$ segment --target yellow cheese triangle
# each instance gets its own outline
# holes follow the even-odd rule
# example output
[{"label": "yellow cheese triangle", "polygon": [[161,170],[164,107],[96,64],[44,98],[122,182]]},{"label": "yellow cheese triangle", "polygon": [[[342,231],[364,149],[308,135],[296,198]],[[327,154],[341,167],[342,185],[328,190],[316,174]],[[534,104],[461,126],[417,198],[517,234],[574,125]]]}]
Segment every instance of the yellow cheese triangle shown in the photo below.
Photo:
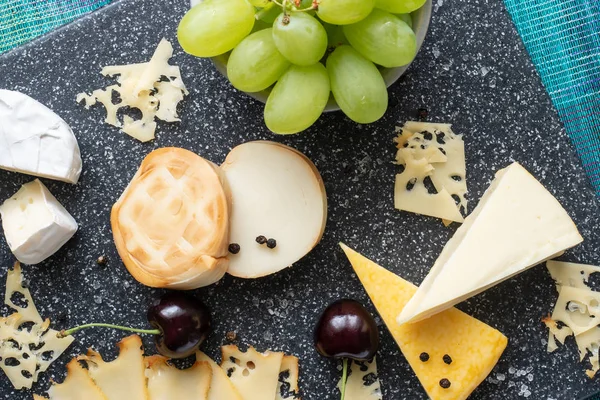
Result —
[{"label": "yellow cheese triangle", "polygon": [[208,363],[212,370],[212,378],[208,395],[208,400],[221,400],[225,399],[230,400],[242,400],[242,398],[233,384],[227,376],[226,372],[208,356],[200,351],[196,351],[196,361]]},{"label": "yellow cheese triangle", "polygon": [[[396,317],[416,291],[416,286],[374,263],[345,245],[341,244],[356,273],[389,330],[429,396],[433,400],[457,400],[466,399],[485,378],[496,364],[507,345],[507,339],[501,332],[470,316],[454,308],[448,309],[425,320],[416,323],[399,326],[396,322]],[[447,379],[451,387],[444,389],[441,385],[441,379]],[[421,353],[427,353],[430,359],[425,362],[420,360]],[[447,365],[442,358],[447,354],[453,360]]]},{"label": "yellow cheese triangle", "polygon": [[[95,384],[88,374],[88,372],[81,366],[75,357],[67,365],[67,375],[63,383],[52,385],[48,391],[49,399],[52,400],[108,400],[108,398]],[[38,398],[44,399],[42,396]]]}]

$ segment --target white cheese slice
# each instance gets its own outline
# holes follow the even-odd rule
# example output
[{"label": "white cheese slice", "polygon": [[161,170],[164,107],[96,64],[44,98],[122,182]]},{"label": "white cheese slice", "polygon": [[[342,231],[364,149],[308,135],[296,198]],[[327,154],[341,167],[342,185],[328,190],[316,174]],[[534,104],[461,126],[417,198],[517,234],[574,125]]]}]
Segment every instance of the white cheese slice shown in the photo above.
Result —
[{"label": "white cheese slice", "polygon": [[553,320],[563,322],[577,335],[587,331],[597,326],[600,322],[600,292],[595,292],[588,289],[583,289],[566,286],[562,286],[552,315]]},{"label": "white cheese slice", "polygon": [[587,356],[587,360],[591,367],[585,372],[590,379],[594,377],[600,369],[600,327],[597,327],[575,337],[578,346],[580,357],[580,361],[583,361]]},{"label": "white cheese slice", "polygon": [[275,400],[300,400],[298,383],[299,377],[299,361],[297,357],[287,355],[284,356],[280,367],[277,390],[276,396]]},{"label": "white cheese slice", "polygon": [[221,400],[225,399],[230,400],[242,400],[241,396],[231,381],[227,376],[226,372],[209,357],[202,352],[198,351],[196,353],[196,361],[204,362],[208,363],[212,370],[212,378],[208,395],[208,400]]},{"label": "white cheese slice", "polygon": [[31,175],[73,183],[77,183],[82,169],[82,162],[77,140],[68,124],[50,109],[27,95],[19,92],[0,89],[0,169],[5,169]]},{"label": "white cheese slice", "polygon": [[38,264],[55,253],[74,235],[78,227],[76,221],[49,191],[43,183],[37,179],[32,182],[23,185],[19,191],[0,206],[0,213],[3,228],[9,247],[17,259],[26,264]]},{"label": "white cheese slice", "polygon": [[547,349],[548,352],[554,352],[558,347],[556,341],[563,345],[567,337],[573,335],[573,332],[568,326],[564,325],[559,326],[558,322],[549,317],[547,317],[542,320],[549,329],[549,335]]},{"label": "white cheese slice", "polygon": [[557,261],[553,260],[549,260],[546,264],[549,271],[552,277],[556,282],[559,291],[561,286],[568,286],[583,289],[590,289],[588,282],[592,274],[596,273],[600,273],[600,267],[590,265],[575,263]]},{"label": "white cheese slice", "polygon": [[[12,308],[21,315],[24,319],[38,323],[42,323],[43,321],[32,299],[29,289],[23,286],[23,279],[20,262],[15,262],[13,269],[8,271],[5,292],[5,304]],[[19,302],[24,303],[24,306],[20,306],[13,301],[14,296],[20,297]]]},{"label": "white cheese slice", "polygon": [[275,352],[258,353],[252,346],[245,353],[241,351],[234,345],[222,346],[222,360],[221,367],[225,370],[231,381],[241,395],[243,400],[275,400],[277,391],[279,372],[283,357],[283,353]]},{"label": "white cheese slice", "polygon": [[481,199],[477,207],[445,246],[426,278],[398,317],[399,324],[421,320],[457,304],[523,271],[548,259],[553,258],[579,243],[583,240],[573,222],[557,200],[531,175],[516,162],[496,174],[496,178]]},{"label": "white cheese slice", "polygon": [[[346,382],[345,399],[343,400],[381,400],[382,398],[381,385],[378,377],[375,357],[372,361],[355,361],[349,360],[348,372],[349,374]],[[342,384],[341,378],[338,384],[338,389],[341,390]]]},{"label": "white cheese slice", "polygon": [[146,382],[145,370],[146,368],[143,356],[142,343],[141,338],[135,334],[124,339],[118,344],[120,352],[118,358],[111,362],[105,362],[100,354],[90,349],[87,355],[79,358],[87,363],[89,375],[100,389],[106,396],[108,400],[150,400]]},{"label": "white cheese slice", "polygon": [[169,364],[167,359],[161,356],[152,356],[146,358],[147,369],[146,370],[147,383],[150,400],[207,400],[209,391],[212,373],[209,363],[197,361],[192,367],[182,370],[174,366]]},{"label": "white cheese slice", "polygon": [[[53,384],[48,391],[49,400],[111,400],[104,395],[100,389],[96,386],[86,370],[80,365],[77,359],[72,359],[67,365],[67,375],[63,383],[57,384]],[[43,399],[43,397],[34,395],[34,400]]]}]

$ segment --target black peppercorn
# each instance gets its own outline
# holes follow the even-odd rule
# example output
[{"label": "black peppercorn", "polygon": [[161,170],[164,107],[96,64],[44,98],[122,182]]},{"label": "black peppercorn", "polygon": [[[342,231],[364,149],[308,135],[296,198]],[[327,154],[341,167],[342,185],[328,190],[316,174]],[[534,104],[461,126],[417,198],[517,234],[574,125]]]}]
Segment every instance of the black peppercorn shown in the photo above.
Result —
[{"label": "black peppercorn", "polygon": [[238,254],[240,251],[240,245],[236,243],[231,243],[228,248],[229,252],[233,254]]},{"label": "black peppercorn", "polygon": [[445,354],[443,357],[444,364],[445,363],[449,365],[451,364],[453,360],[452,359],[448,354]]},{"label": "black peppercorn", "polygon": [[272,238],[269,238],[266,243],[268,248],[271,249],[275,248],[277,243],[276,244],[276,240]]},{"label": "black peppercorn", "polygon": [[448,379],[444,378],[440,380],[439,384],[442,388],[447,389],[451,386],[451,382]]},{"label": "black peppercorn", "polygon": [[267,243],[267,238],[265,236],[261,235],[256,237],[256,242],[261,245]]},{"label": "black peppercorn", "polygon": [[419,357],[422,362],[424,362],[428,361],[430,357],[428,353],[424,352],[422,352]]},{"label": "black peppercorn", "polygon": [[107,261],[105,256],[99,256],[97,260],[97,264],[103,266],[101,265],[105,265]]}]

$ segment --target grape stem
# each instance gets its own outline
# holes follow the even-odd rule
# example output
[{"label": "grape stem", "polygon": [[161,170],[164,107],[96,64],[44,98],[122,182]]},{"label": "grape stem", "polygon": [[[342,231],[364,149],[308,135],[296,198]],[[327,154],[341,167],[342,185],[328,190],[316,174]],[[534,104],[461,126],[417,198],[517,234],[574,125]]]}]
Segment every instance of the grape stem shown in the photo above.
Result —
[{"label": "grape stem", "polygon": [[161,334],[161,331],[157,329],[148,330],[143,329],[139,329],[110,324],[102,323],[91,323],[82,325],[66,330],[61,330],[57,335],[57,337],[62,338],[69,336],[83,329],[94,327],[103,327],[132,332],[146,334],[150,334],[157,335]]},{"label": "grape stem", "polygon": [[348,359],[344,357],[343,362],[342,378],[341,391],[341,400],[344,400],[347,380],[348,366]]}]

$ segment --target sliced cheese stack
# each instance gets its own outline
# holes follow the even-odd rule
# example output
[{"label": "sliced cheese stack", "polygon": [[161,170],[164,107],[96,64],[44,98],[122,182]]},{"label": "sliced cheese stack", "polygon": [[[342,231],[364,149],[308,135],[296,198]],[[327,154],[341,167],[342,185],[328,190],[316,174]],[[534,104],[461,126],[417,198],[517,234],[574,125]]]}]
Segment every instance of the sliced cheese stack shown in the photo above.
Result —
[{"label": "sliced cheese stack", "polygon": [[396,176],[394,201],[397,209],[440,218],[446,221],[463,222],[462,212],[467,213],[467,201],[465,196],[467,191],[464,145],[461,135],[453,134],[450,124],[439,124],[408,121],[402,128],[396,128],[400,135],[395,139],[398,149],[395,161],[403,167],[403,171]]},{"label": "sliced cheese stack", "polygon": [[342,244],[342,247],[360,280],[380,315],[429,396],[433,400],[465,400],[486,377],[497,363],[507,344],[507,339],[503,334],[480,321],[454,308],[450,308],[423,321],[401,326],[397,324],[396,317],[403,309],[417,290],[415,286]]},{"label": "sliced cheese stack", "polygon": [[600,292],[592,291],[588,283],[591,274],[600,273],[600,267],[590,265],[553,261],[547,261],[547,267],[552,277],[556,281],[556,285],[559,295],[552,316],[543,320],[549,329],[548,352],[553,352],[558,348],[557,341],[563,345],[567,336],[574,335],[579,350],[580,362],[586,360],[591,366],[585,373],[592,379],[600,369]]},{"label": "sliced cheese stack", "polygon": [[414,322],[427,318],[479,293],[546,260],[557,256],[583,240],[572,220],[555,198],[544,187],[518,163],[514,163],[498,172],[476,208],[446,245],[417,292],[404,308],[398,318],[398,323]]}]

